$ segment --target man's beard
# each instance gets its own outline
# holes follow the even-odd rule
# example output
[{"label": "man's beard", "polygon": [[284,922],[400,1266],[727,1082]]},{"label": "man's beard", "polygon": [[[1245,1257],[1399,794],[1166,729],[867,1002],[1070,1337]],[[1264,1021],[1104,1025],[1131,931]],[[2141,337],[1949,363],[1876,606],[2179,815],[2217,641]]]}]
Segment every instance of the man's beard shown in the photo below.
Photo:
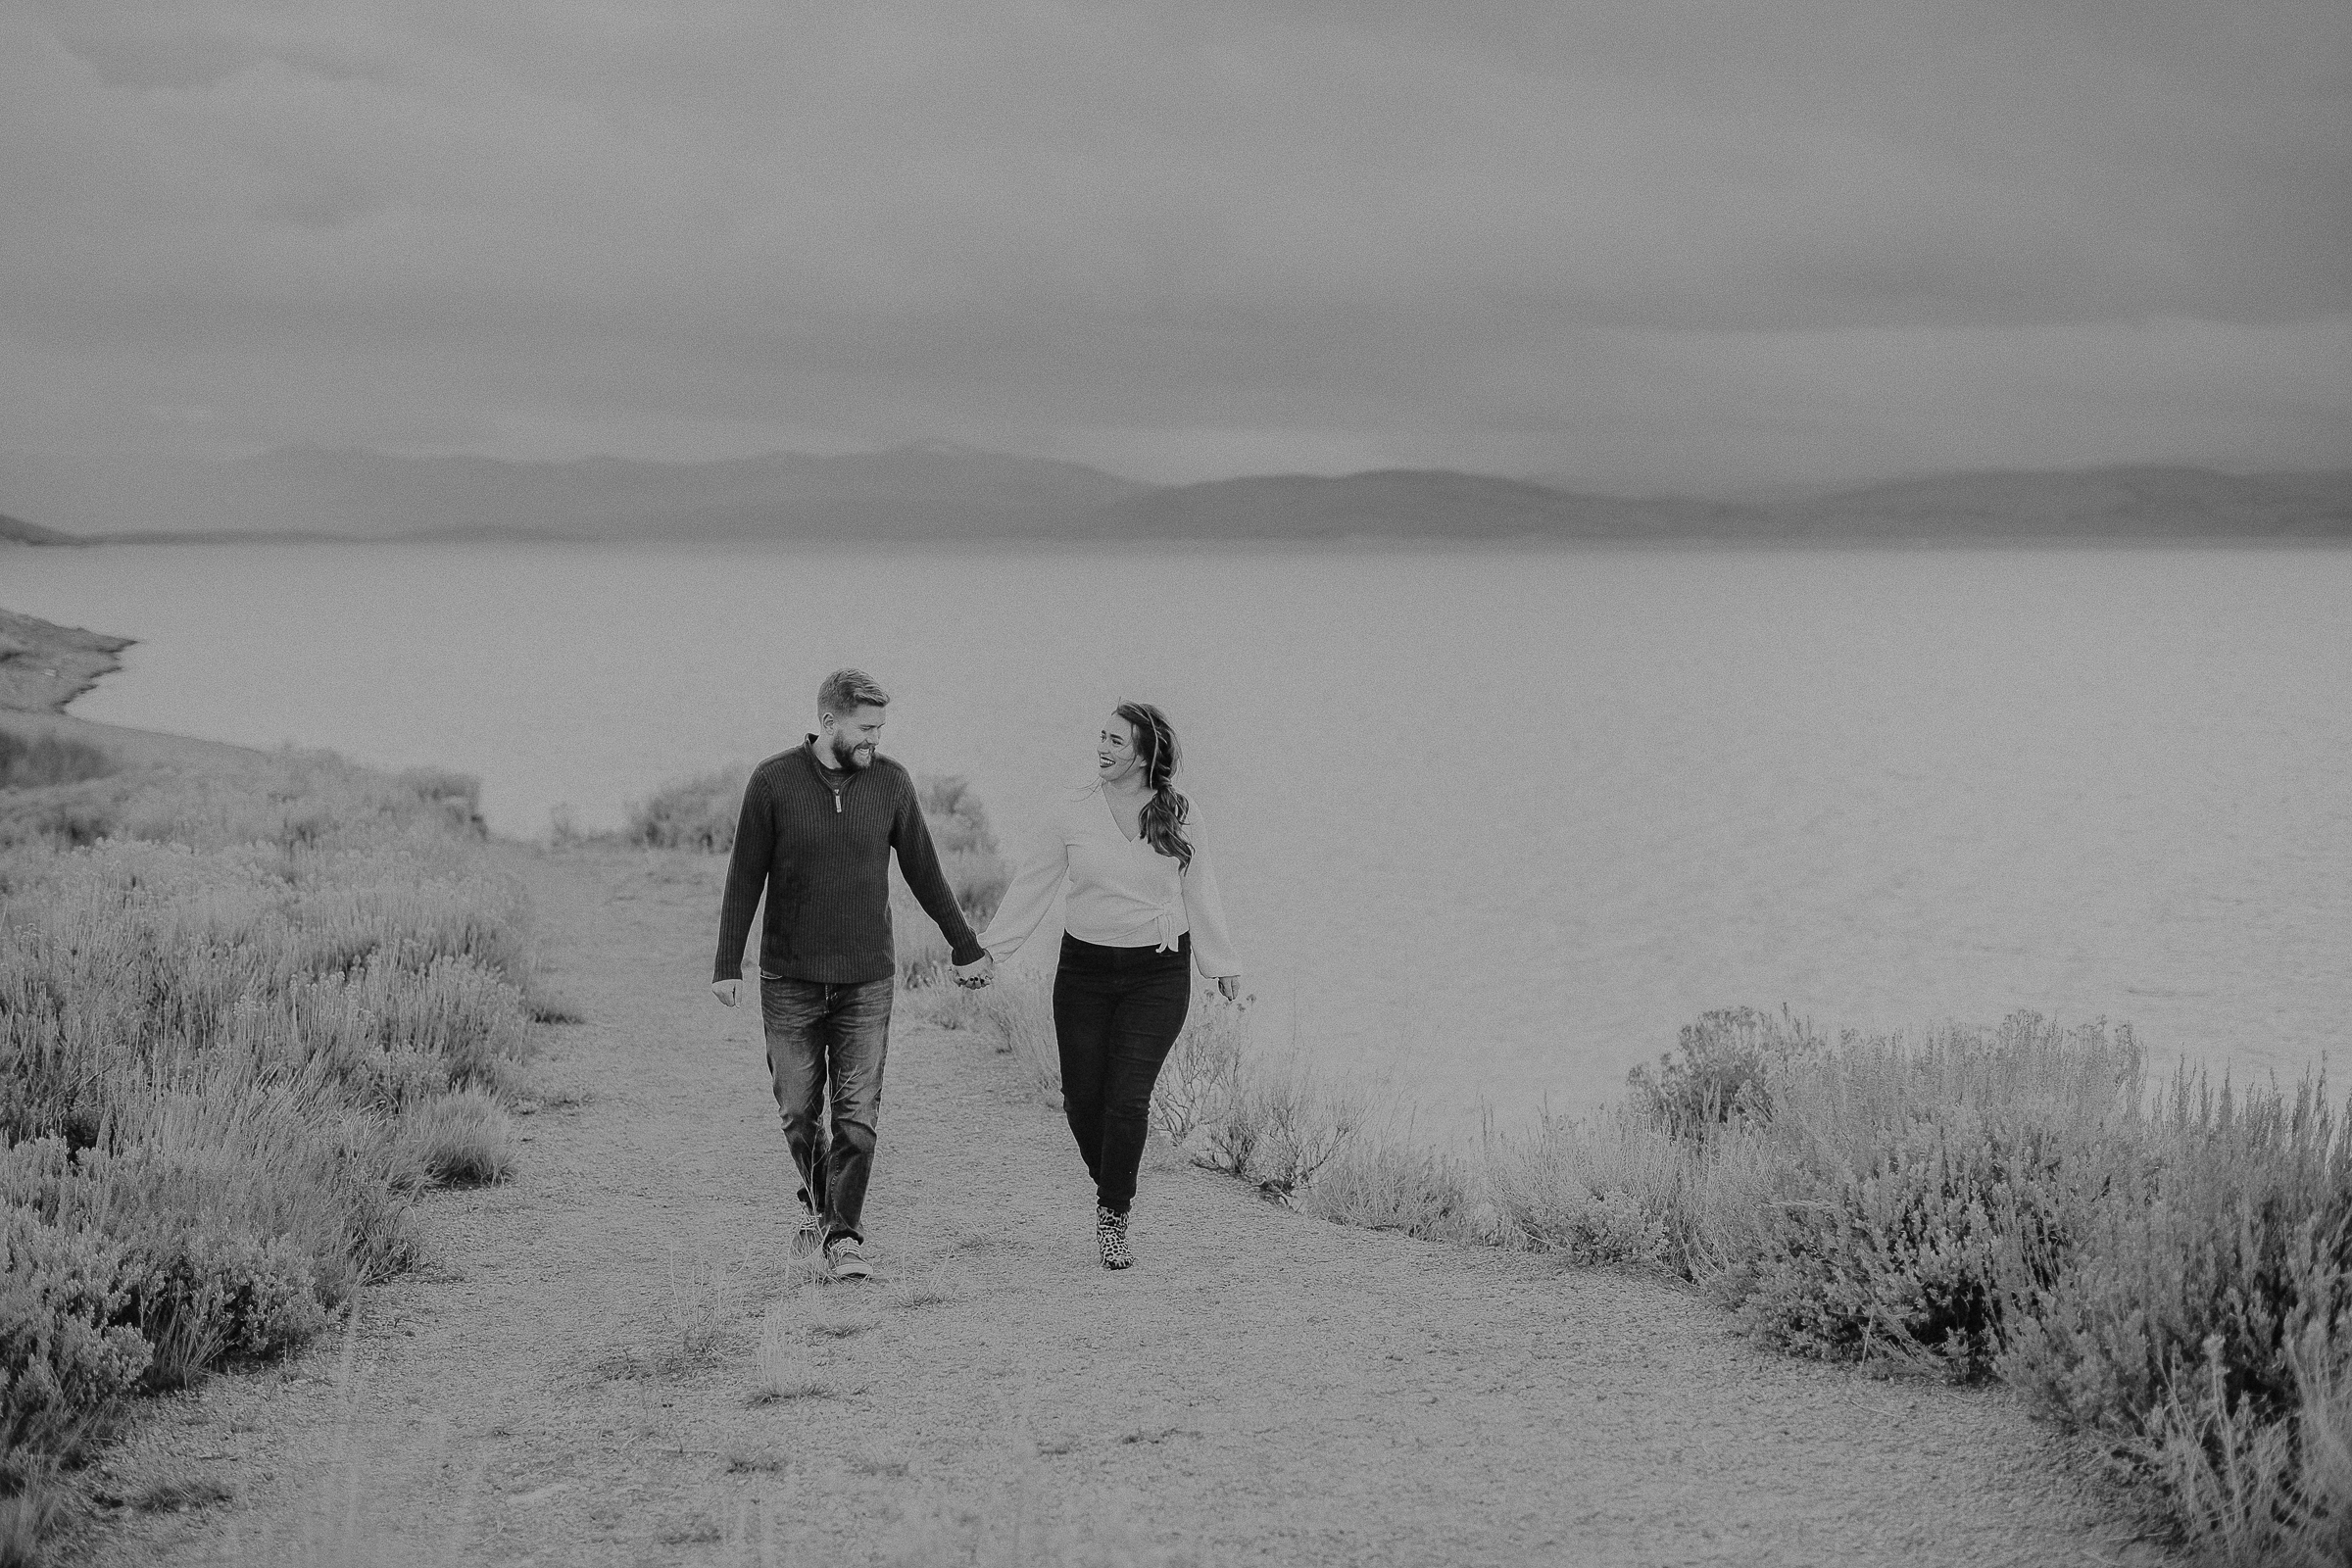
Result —
[{"label": "man's beard", "polygon": [[836,770],[858,770],[869,766],[874,755],[870,747],[862,743],[852,744],[846,750],[839,736],[826,739],[824,744]]}]

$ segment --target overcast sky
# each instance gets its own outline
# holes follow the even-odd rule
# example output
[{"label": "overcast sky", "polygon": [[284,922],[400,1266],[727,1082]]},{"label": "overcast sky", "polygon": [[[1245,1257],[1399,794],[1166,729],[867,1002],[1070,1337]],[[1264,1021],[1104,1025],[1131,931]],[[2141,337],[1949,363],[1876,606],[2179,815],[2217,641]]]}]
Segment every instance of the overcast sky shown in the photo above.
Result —
[{"label": "overcast sky", "polygon": [[470,0],[9,0],[0,30],[0,450],[237,453],[298,442],[542,458],[852,450],[927,437],[1074,459],[1152,479],[1420,463],[1569,476],[1600,488],[1723,490],[1953,467],[2159,460],[2239,466],[2352,466],[2352,7],[2343,0],[1793,0],[1227,5]]}]

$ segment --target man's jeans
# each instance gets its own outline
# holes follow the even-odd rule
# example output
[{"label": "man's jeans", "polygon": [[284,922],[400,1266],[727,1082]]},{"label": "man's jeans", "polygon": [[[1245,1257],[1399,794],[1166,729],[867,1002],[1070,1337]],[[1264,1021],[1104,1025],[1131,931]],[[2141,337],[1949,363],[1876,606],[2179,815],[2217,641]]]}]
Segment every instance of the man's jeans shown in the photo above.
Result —
[{"label": "man's jeans", "polygon": [[762,977],[760,991],[767,1058],[787,1142],[802,1184],[801,1200],[820,1218],[826,1243],[845,1235],[861,1241],[860,1216],[874,1152],[894,979],[841,985]]}]

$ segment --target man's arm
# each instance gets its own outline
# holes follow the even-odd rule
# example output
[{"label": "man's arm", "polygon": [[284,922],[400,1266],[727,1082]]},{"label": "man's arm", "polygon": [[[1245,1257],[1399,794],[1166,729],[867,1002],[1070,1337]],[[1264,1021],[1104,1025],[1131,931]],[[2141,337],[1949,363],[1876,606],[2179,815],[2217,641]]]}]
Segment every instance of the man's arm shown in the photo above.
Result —
[{"label": "man's arm", "polygon": [[908,788],[902,798],[894,819],[891,838],[903,876],[925,911],[935,921],[951,947],[954,962],[960,968],[976,964],[986,956],[950,889],[913,789]]},{"label": "man's arm", "polygon": [[774,852],[775,832],[773,808],[760,776],[756,773],[745,789],[723,895],[713,977],[714,985],[741,979],[743,957],[753,917],[766,883]]}]

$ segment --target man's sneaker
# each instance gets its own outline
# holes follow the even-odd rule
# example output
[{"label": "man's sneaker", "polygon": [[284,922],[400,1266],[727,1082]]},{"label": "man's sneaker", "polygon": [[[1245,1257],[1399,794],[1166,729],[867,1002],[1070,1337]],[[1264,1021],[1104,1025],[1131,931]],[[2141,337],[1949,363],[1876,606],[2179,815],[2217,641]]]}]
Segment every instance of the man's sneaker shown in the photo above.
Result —
[{"label": "man's sneaker", "polygon": [[1107,1269],[1125,1269],[1132,1266],[1133,1260],[1128,1245],[1128,1215],[1114,1212],[1099,1204],[1097,1212],[1096,1233],[1102,1264]]},{"label": "man's sneaker", "polygon": [[842,1236],[825,1245],[824,1252],[832,1278],[837,1281],[870,1278],[872,1269],[862,1252],[860,1243],[854,1237]]},{"label": "man's sneaker", "polygon": [[792,1255],[797,1258],[806,1257],[819,1250],[822,1237],[822,1223],[820,1215],[804,1209],[792,1241]]}]

